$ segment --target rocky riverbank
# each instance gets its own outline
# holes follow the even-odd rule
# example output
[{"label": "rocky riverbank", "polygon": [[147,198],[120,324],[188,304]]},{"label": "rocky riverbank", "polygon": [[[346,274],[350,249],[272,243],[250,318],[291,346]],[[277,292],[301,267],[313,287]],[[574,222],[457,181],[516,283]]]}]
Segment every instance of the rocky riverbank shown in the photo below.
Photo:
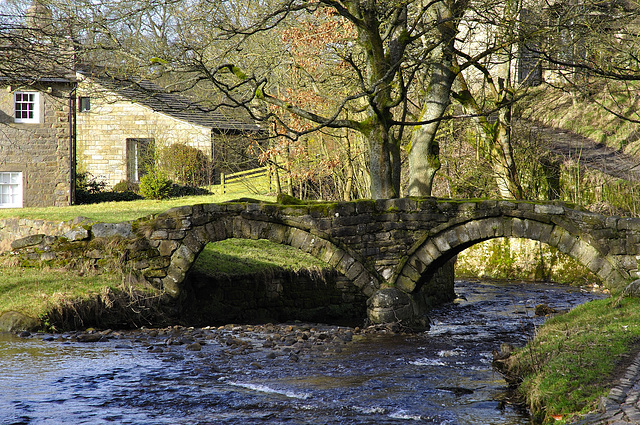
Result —
[{"label": "rocky riverbank", "polygon": [[46,342],[67,344],[76,343],[98,343],[111,341],[116,343],[115,347],[122,349],[143,349],[159,355],[180,355],[188,352],[213,351],[226,356],[239,356],[252,354],[252,358],[271,360],[284,358],[289,361],[296,362],[302,358],[324,353],[340,353],[345,346],[370,334],[412,333],[397,323],[362,328],[308,323],[292,322],[294,323],[250,325],[242,325],[230,324],[225,326],[196,328],[192,327],[174,326],[159,328],[143,328],[132,330],[91,330],[61,333],[32,333],[25,330],[16,334],[22,338],[39,338]]}]

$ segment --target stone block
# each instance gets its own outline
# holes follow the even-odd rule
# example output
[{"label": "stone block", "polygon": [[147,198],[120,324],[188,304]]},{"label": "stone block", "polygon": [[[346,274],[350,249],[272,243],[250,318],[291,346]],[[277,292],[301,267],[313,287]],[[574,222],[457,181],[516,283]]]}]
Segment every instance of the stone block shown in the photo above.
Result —
[{"label": "stone block", "polygon": [[640,218],[619,218],[618,221],[617,226],[618,224],[618,229],[623,230],[629,230],[637,232],[640,232]]},{"label": "stone block", "polygon": [[444,253],[445,252],[449,251],[451,248],[446,238],[443,234],[441,234],[432,239],[433,242],[439,251]]},{"label": "stone block", "polygon": [[191,249],[184,245],[180,245],[174,252],[171,258],[172,270],[177,268],[185,272],[189,270],[193,263],[196,257],[196,255]]},{"label": "stone block", "polygon": [[199,226],[195,227],[190,232],[196,240],[204,246],[205,245],[210,242],[210,240],[203,224]]},{"label": "stone block", "polygon": [[132,228],[131,223],[127,222],[123,222],[119,223],[98,223],[94,224],[91,228],[91,232],[94,237],[110,237],[119,236],[125,238],[129,238],[132,233]]},{"label": "stone block", "polygon": [[172,240],[180,240],[184,239],[186,235],[186,231],[182,230],[173,230],[168,233],[168,238]]},{"label": "stone block", "polygon": [[370,274],[365,270],[362,270],[364,271],[353,280],[353,283],[357,288],[361,288],[359,289],[366,287],[364,286],[373,282],[373,280]]},{"label": "stone block", "polygon": [[167,274],[162,280],[162,285],[164,292],[173,298],[177,298],[180,294],[180,283],[185,279],[186,273],[179,269],[173,269],[170,270]]},{"label": "stone block", "polygon": [[227,233],[226,226],[225,222],[221,220],[217,220],[217,221],[209,223],[205,225],[205,230],[208,236],[209,241],[213,242],[222,240],[227,239]]},{"label": "stone block", "polygon": [[340,272],[346,276],[347,271],[348,271],[355,262],[355,259],[351,256],[347,254],[345,254],[341,259],[339,263],[335,265],[335,268]]},{"label": "stone block", "polygon": [[556,246],[557,249],[566,254],[569,254],[574,246],[577,242],[578,238],[572,235],[567,232],[564,232],[561,237]]},{"label": "stone block", "polygon": [[63,236],[64,237],[70,241],[77,241],[84,240],[89,238],[89,231],[86,229],[82,227],[77,227],[75,228],[70,230],[64,233]]},{"label": "stone block", "polygon": [[481,226],[479,221],[472,221],[468,222],[461,226],[461,233],[467,233],[469,241],[479,241],[483,239],[480,230]]},{"label": "stone block", "polygon": [[364,270],[364,268],[362,264],[358,262],[353,262],[351,266],[349,268],[344,274],[349,280],[354,281]]},{"label": "stone block", "polygon": [[31,235],[11,242],[11,248],[15,250],[21,249],[26,247],[38,245],[44,241],[45,235],[43,234],[37,234],[35,235]]},{"label": "stone block", "polygon": [[415,256],[417,256],[423,264],[428,265],[432,263],[435,260],[424,246],[422,246],[415,252]]},{"label": "stone block", "polygon": [[332,267],[337,268],[338,264],[341,262],[343,257],[347,255],[345,251],[341,249],[337,248],[339,249],[334,249],[328,252],[328,255],[330,252],[331,256],[325,261],[324,259],[322,260],[326,262]]},{"label": "stone block", "polygon": [[[412,264],[408,263],[406,263],[402,270],[402,274],[410,279],[415,282],[419,281],[421,274]],[[417,266],[424,268],[422,264],[418,262]]]},{"label": "stone block", "polygon": [[186,246],[191,251],[195,253],[199,253],[203,249],[205,244],[201,242],[195,237],[194,232],[188,232],[184,239],[182,241],[182,245]]},{"label": "stone block", "polygon": [[519,218],[511,218],[511,230],[510,235],[513,237],[522,238],[527,236],[528,224],[528,220],[523,220]]},{"label": "stone block", "polygon": [[534,212],[539,214],[548,215],[560,215],[565,213],[565,209],[562,205],[546,204],[536,204],[534,208]]},{"label": "stone block", "polygon": [[444,232],[443,237],[444,237],[451,248],[455,247],[461,244],[461,242],[459,238],[456,230],[455,228]]}]

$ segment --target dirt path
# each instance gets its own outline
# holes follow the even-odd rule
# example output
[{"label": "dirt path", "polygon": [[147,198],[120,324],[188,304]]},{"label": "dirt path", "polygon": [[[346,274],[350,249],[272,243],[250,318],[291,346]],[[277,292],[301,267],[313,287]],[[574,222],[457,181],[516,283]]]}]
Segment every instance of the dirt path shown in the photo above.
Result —
[{"label": "dirt path", "polygon": [[580,135],[563,129],[548,127],[536,122],[525,121],[524,124],[530,129],[533,134],[538,136],[547,143],[548,148],[553,152],[578,162],[582,165],[597,170],[614,177],[634,182],[640,182],[640,158],[632,156],[611,148]]}]

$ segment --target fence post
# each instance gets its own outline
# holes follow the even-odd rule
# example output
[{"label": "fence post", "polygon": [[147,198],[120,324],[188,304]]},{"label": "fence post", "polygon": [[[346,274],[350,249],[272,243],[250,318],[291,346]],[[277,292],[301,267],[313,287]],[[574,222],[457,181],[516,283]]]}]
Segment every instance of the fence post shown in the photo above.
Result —
[{"label": "fence post", "polygon": [[221,194],[225,194],[226,193],[225,186],[225,173],[221,171],[220,178],[221,184],[220,182],[221,190]]}]

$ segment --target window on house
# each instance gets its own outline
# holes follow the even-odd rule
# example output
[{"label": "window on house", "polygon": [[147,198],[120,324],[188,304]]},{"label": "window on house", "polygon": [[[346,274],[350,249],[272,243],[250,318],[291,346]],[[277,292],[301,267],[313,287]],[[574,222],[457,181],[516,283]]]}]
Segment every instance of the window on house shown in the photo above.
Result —
[{"label": "window on house", "polygon": [[152,167],[155,161],[154,154],[154,139],[150,138],[128,138],[126,143],[127,180],[133,182],[139,182],[141,177],[145,175]]},{"label": "window on house", "polygon": [[35,92],[14,92],[15,118],[15,123],[40,123],[40,114],[39,93]]},{"label": "window on house", "polygon": [[23,181],[21,172],[0,172],[0,208],[21,208],[23,203],[23,198],[22,194],[23,190]]},{"label": "window on house", "polygon": [[80,97],[79,100],[79,112],[86,112],[91,110],[91,106],[90,99],[89,97]]}]

